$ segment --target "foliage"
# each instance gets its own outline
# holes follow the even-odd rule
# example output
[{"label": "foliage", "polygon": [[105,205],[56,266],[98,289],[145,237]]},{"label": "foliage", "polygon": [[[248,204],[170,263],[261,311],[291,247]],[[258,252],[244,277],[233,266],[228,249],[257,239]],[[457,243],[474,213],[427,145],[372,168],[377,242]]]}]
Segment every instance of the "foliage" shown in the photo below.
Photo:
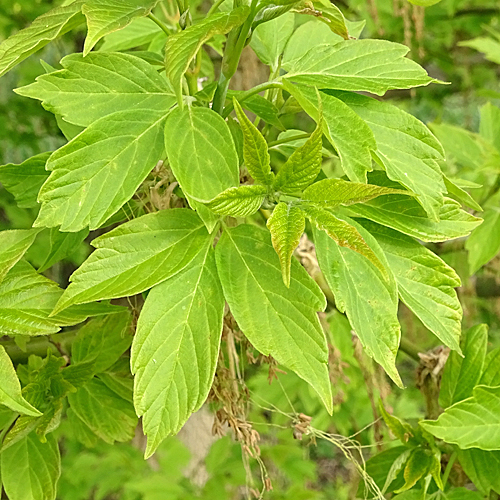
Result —
[{"label": "foliage", "polygon": [[[16,92],[7,98],[15,108],[25,106],[32,133],[24,138],[22,127],[2,131],[3,161],[0,170],[0,360],[0,462],[2,487],[9,500],[205,498],[318,498],[471,499],[498,494],[500,380],[499,321],[481,289],[500,275],[500,115],[498,86],[499,40],[495,3],[425,0],[328,2],[324,0],[225,2],[122,0],[69,0],[42,10],[28,5],[31,26],[10,12],[0,25],[6,36],[0,47],[0,74]],[[209,443],[201,480],[188,481],[183,472],[191,453],[175,436],[206,402],[213,415],[213,432],[220,435],[230,428],[233,435]],[[489,60],[480,64],[486,88],[477,91],[472,77],[443,58],[436,69],[427,63],[433,51],[469,54],[478,49]],[[268,69],[269,79],[236,91],[228,89],[250,50]],[[477,132],[467,129],[468,121],[446,111],[446,102],[472,91],[474,105],[481,103]],[[468,17],[467,8],[491,23],[482,34]],[[344,472],[329,475],[320,469],[323,460]],[[49,61],[35,64],[30,57],[39,51]],[[419,360],[416,382],[407,366]],[[378,450],[365,462],[365,445]],[[304,437],[317,447],[300,446]],[[40,137],[33,132],[39,115]]]}]

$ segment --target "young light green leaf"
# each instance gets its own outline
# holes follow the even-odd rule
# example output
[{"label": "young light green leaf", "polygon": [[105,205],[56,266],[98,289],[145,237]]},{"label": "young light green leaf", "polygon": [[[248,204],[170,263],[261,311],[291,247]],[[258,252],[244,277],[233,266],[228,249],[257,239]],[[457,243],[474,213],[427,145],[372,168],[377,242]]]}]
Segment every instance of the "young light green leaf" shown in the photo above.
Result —
[{"label": "young light green leaf", "polygon": [[164,150],[162,137],[165,112],[152,109],[132,109],[113,113],[98,120],[67,144],[52,154],[47,163],[47,169],[52,171],[48,179],[42,187],[39,196],[42,206],[34,226],[39,227],[50,227],[61,226],[60,230],[66,232],[77,232],[88,226],[92,229],[98,228],[125,203],[130,199],[147,175],[162,157]]},{"label": "young light green leaf", "polygon": [[369,97],[350,93],[341,93],[337,92],[333,94],[351,107],[370,127],[374,135],[377,145],[376,156],[384,167],[389,178],[400,183],[419,196],[417,199],[432,220],[438,221],[440,209],[444,201],[443,197],[446,192],[446,188],[441,170],[437,161],[444,159],[444,152],[442,146],[425,125],[416,118],[393,105],[376,100]]},{"label": "young light green leaf", "polygon": [[349,248],[339,246],[324,231],[314,230],[314,236],[319,264],[331,289],[334,293],[337,307],[341,312],[345,312],[367,353],[381,365],[398,386],[403,386],[395,365],[395,361],[400,339],[400,327],[397,315],[398,305],[397,286],[387,261],[383,252],[373,236],[356,223],[348,221],[354,225],[386,270],[385,278],[379,268],[362,255]]},{"label": "young light green leaf", "polygon": [[68,326],[77,324],[92,316],[120,312],[124,308],[117,306],[112,306],[106,303],[94,304],[72,307],[63,313],[53,317],[48,317],[63,293],[56,283],[37,273],[29,263],[21,261],[9,271],[0,287],[0,335],[46,335],[59,332],[61,326]]},{"label": "young light green leaf", "polygon": [[281,267],[283,282],[289,289],[291,276],[291,263],[293,252],[298,245],[301,237],[305,229],[305,218],[304,213],[299,207],[289,204],[281,202],[275,208],[271,216],[267,222],[267,226],[270,231],[272,240],[272,244],[279,258]]},{"label": "young light green leaf", "polygon": [[178,432],[192,413],[198,410],[205,401],[212,384],[218,357],[225,303],[215,264],[215,253],[212,245],[208,245],[182,272],[154,288],[149,294],[140,316],[132,350],[131,366],[134,374],[134,403],[138,415],[143,417],[144,431],[148,438],[146,457],[151,455],[165,437]]},{"label": "young light green leaf", "polygon": [[58,444],[53,434],[47,435],[47,441],[42,443],[36,433],[32,432],[1,453],[1,465],[3,486],[9,499],[14,500],[55,500],[57,493],[57,485],[61,472],[61,459]]},{"label": "young light green leaf", "polygon": [[8,272],[24,255],[31,246],[40,230],[41,229],[29,229],[25,230],[8,230],[0,232],[0,284]]},{"label": "young light green leaf", "polygon": [[473,391],[473,396],[450,407],[435,421],[427,420],[421,421],[420,425],[434,436],[447,442],[458,445],[461,449],[478,448],[485,450],[500,450],[500,387],[476,386]]},{"label": "young light green leaf", "polygon": [[120,30],[130,24],[134,18],[147,16],[158,2],[158,0],[86,0],[81,10],[87,19],[88,32],[86,37],[83,51],[83,55],[86,56],[101,38],[113,32]]},{"label": "young light green leaf", "polygon": [[56,263],[72,255],[79,247],[87,237],[89,233],[88,229],[84,229],[76,233],[64,233],[59,231],[58,228],[50,228],[50,241],[47,255],[41,266],[38,268],[38,272],[43,272],[51,267]]},{"label": "young light green leaf", "polygon": [[211,232],[217,219],[211,211],[202,204],[211,200],[224,190],[239,185],[239,163],[231,133],[227,124],[220,115],[211,109],[199,107],[195,108],[187,107],[183,109],[178,108],[169,114],[165,127],[165,143],[168,157],[172,170],[189,202],[198,212]]},{"label": "young light green leaf", "polygon": [[460,279],[454,270],[436,255],[415,240],[388,228],[365,221],[360,223],[374,235],[384,252],[397,283],[400,299],[407,305],[429,330],[433,333],[446,345],[460,353],[459,341],[461,332],[462,309],[454,288],[461,286]]},{"label": "young light green leaf", "polygon": [[277,69],[281,53],[282,54],[287,42],[294,30],[294,14],[288,13],[266,22],[258,25],[254,31],[251,40],[250,45],[261,61],[265,64],[270,66],[272,70]]},{"label": "young light green leaf", "polygon": [[[159,35],[163,33],[162,29],[153,21],[148,18],[135,17],[129,25],[118,31],[113,32],[105,36],[103,44],[99,47],[99,51],[113,52],[124,51],[150,43]],[[166,33],[165,38],[166,41]]]},{"label": "young light green leaf", "polygon": [[[423,241],[428,242],[439,242],[466,236],[483,221],[461,209],[460,204],[448,198],[444,198],[444,203],[439,212],[439,222],[432,221],[417,201],[407,196],[392,195],[390,196],[381,196],[366,203],[353,205],[345,208],[338,209],[339,213],[344,213],[351,217],[363,217]],[[378,184],[396,188],[401,187],[396,183],[388,182],[379,176],[375,176],[369,181]]]},{"label": "young light green leaf", "polygon": [[225,229],[216,249],[217,267],[226,299],[237,322],[243,332],[255,348],[265,355],[271,355],[280,363],[292,370],[300,377],[310,384],[318,394],[330,413],[332,409],[331,385],[329,380],[327,367],[328,351],[325,337],[316,313],[326,307],[325,297],[319,288],[297,261],[293,260],[290,287],[286,287],[281,278],[281,270],[279,260],[273,248],[267,231],[251,225],[241,225],[233,229]]},{"label": "young light green leaf", "polygon": [[235,217],[245,217],[253,214],[259,210],[269,190],[268,187],[261,185],[241,185],[243,186],[229,188],[221,193],[212,200],[206,204],[212,211],[218,214]]},{"label": "young light green leaf", "polygon": [[381,414],[383,418],[385,423],[395,437],[400,440],[402,444],[407,444],[414,445],[419,443],[413,439],[415,434],[413,429],[411,425],[404,421],[393,415],[388,413],[383,403],[380,399],[378,407]]},{"label": "young light green leaf", "polygon": [[395,194],[412,195],[412,193],[401,190],[374,185],[354,182],[350,182],[340,179],[323,179],[313,184],[304,190],[301,199],[311,202],[323,208],[334,208],[340,205],[349,205],[357,203],[363,203],[382,195]]},{"label": "young light green leaf", "polygon": [[13,411],[23,414],[36,417],[42,415],[40,412],[24,399],[21,393],[21,386],[13,365],[11,360],[6,352],[4,347],[0,345],[0,377],[2,381],[0,388],[0,404],[5,405]]},{"label": "young light green leaf", "polygon": [[468,251],[469,272],[474,275],[479,269],[495,257],[500,251],[500,207],[493,206],[490,208],[486,209],[483,215],[483,223],[473,231],[465,243],[465,247]]},{"label": "young light green leaf", "polygon": [[[322,92],[321,97],[323,109],[323,131],[327,139],[335,148],[340,159],[342,167],[351,180],[366,183],[366,172],[372,171],[372,160],[371,151],[376,150],[377,146],[372,132],[366,122],[359,117],[353,110],[342,101],[331,95]],[[318,120],[317,97],[315,90],[304,85],[291,84],[285,80],[283,83],[286,90],[294,96],[302,107],[313,119]],[[344,125],[350,123],[349,128]]]},{"label": "young light green leaf", "polygon": [[92,363],[94,373],[100,373],[105,371],[110,368],[131,345],[132,339],[131,323],[132,319],[128,309],[121,313],[91,320],[78,330],[78,334],[75,340],[72,344],[71,355],[72,366],[84,363]]},{"label": "young light green leaf", "polygon": [[42,48],[51,41],[73,29],[85,21],[81,12],[83,0],[77,0],[69,5],[61,7],[57,7],[39,17],[28,27],[19,31],[12,36],[3,41],[0,45],[0,76],[5,74],[22,61]]},{"label": "young light green leaf", "polygon": [[0,167],[0,182],[4,188],[14,196],[17,204],[20,208],[33,208],[38,206],[37,199],[40,188],[47,179],[49,175],[45,168],[46,163],[52,152],[47,152],[35,156],[28,159],[19,165],[9,164]]},{"label": "young light green leaf", "polygon": [[81,304],[103,299],[123,297],[143,292],[182,270],[198,253],[205,245],[210,236],[196,213],[187,209],[170,209],[142,216],[118,227],[93,241],[92,245],[97,249],[70,278],[71,283],[64,293],[54,310],[54,315],[73,304]]},{"label": "young light green leaf", "polygon": [[274,175],[271,171],[270,164],[270,158],[267,143],[260,132],[247,117],[236,98],[233,98],[234,108],[240,124],[243,134],[243,156],[245,165],[251,177],[257,182],[266,185],[272,185],[274,179]]},{"label": "young light green leaf", "polygon": [[322,154],[322,118],[321,111],[316,128],[304,145],[296,149],[281,168],[276,176],[274,187],[275,190],[280,191],[286,194],[294,194],[303,190],[315,180],[321,170]]},{"label": "young light green leaf", "polygon": [[315,9],[311,12],[307,12],[311,10],[306,8],[304,13],[310,13],[325,22],[331,31],[345,40],[349,40],[349,34],[344,16],[339,8],[328,0],[312,0]]},{"label": "young light green leaf", "polygon": [[81,54],[71,54],[60,60],[63,69],[39,76],[35,83],[16,89],[16,93],[42,101],[44,108],[55,114],[61,115],[62,119],[70,123],[86,127],[100,118],[121,110],[134,110],[147,109],[167,112],[177,101],[169,84],[151,65],[140,58],[129,54],[96,52],[85,57]]},{"label": "young light green leaf", "polygon": [[226,34],[234,28],[242,24],[248,16],[250,10],[248,6],[243,5],[227,13],[216,13],[206,18],[199,23],[191,26],[184,30],[176,34],[169,36],[165,48],[165,58],[167,70],[167,74],[176,94],[180,107],[183,107],[182,92],[182,79],[189,66],[190,63],[202,45],[216,34]]},{"label": "young light green leaf", "polygon": [[489,495],[491,490],[498,492],[500,491],[500,477],[498,473],[500,469],[500,451],[485,451],[478,449],[473,448],[465,450],[458,450],[458,459],[462,467],[467,475],[473,482],[477,489],[487,496]]},{"label": "young light green leaf", "polygon": [[434,81],[423,68],[413,61],[404,57],[410,51],[406,46],[383,40],[366,39],[342,41],[334,45],[320,45],[310,50],[303,56],[284,65],[284,69],[288,71],[284,78],[293,82],[325,88],[352,91],[365,91],[380,95],[391,89],[403,89],[426,85]]},{"label": "young light green leaf", "polygon": [[467,191],[457,184],[460,180],[453,181],[444,174],[443,177],[448,194],[450,197],[460,202],[464,205],[475,210],[480,212],[484,210],[482,208]]},{"label": "young light green leaf", "polygon": [[471,396],[474,388],[480,381],[486,354],[488,339],[488,326],[484,325],[478,325],[464,332],[462,339],[462,345],[463,357],[457,352],[450,353],[444,369],[441,384],[439,399],[439,403],[443,408],[447,408],[454,404]]},{"label": "young light green leaf", "polygon": [[74,393],[69,394],[68,401],[74,414],[99,437],[107,443],[112,444],[116,441],[123,442],[131,440],[134,436],[137,419],[132,403],[120,397],[97,378],[93,378]]},{"label": "young light green leaf", "polygon": [[386,275],[386,270],[384,266],[377,256],[366,242],[357,229],[350,224],[336,217],[326,210],[312,205],[301,205],[301,208],[314,225],[319,229],[323,231],[340,246],[348,248],[367,258],[373,264],[377,267],[384,276]]}]

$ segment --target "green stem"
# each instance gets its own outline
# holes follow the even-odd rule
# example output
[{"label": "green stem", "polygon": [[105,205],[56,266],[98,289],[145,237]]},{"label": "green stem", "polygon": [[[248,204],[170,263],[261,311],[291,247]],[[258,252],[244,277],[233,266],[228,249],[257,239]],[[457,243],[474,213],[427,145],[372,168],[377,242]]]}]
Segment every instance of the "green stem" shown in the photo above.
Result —
[{"label": "green stem", "polygon": [[237,69],[243,49],[246,44],[256,12],[257,0],[252,0],[251,10],[247,19],[241,27],[230,32],[227,42],[222,62],[221,73],[219,78],[218,85],[214,98],[212,107],[218,114],[222,115],[228,89],[229,83]]},{"label": "green stem", "polygon": [[[265,90],[273,88],[281,88],[284,86],[280,82],[274,81],[265,82],[256,86],[249,90],[240,94],[237,98],[238,102],[242,103],[244,101],[250,97],[259,93]],[[233,103],[231,103],[223,109],[222,115],[225,119],[229,115],[234,108]]]},{"label": "green stem", "polygon": [[167,35],[170,35],[171,33],[168,27],[159,19],[156,16],[151,13],[148,16],[151,20],[155,22]]},{"label": "green stem", "polygon": [[400,343],[399,350],[406,354],[413,359],[418,362],[420,362],[419,352],[420,352],[416,346],[411,342],[406,339],[405,337],[401,337]]},{"label": "green stem", "polygon": [[442,478],[443,486],[446,486],[447,482],[453,466],[457,458],[457,454],[454,450],[450,457],[444,473]]},{"label": "green stem", "polygon": [[274,141],[268,143],[268,147],[271,148],[271,147],[290,142],[297,140],[309,138],[311,134],[307,133],[302,133],[304,134],[299,134]]}]

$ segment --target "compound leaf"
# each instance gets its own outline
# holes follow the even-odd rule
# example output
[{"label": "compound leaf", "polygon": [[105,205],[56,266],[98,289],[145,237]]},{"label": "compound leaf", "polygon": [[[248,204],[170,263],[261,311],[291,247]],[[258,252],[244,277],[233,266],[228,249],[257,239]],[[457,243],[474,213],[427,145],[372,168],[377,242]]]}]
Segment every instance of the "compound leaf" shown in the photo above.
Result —
[{"label": "compound leaf", "polygon": [[216,13],[206,18],[199,23],[191,26],[176,34],[169,36],[165,48],[165,58],[167,70],[167,74],[176,94],[180,107],[183,107],[182,92],[182,80],[183,76],[188,69],[190,63],[202,45],[216,34],[225,34],[234,28],[242,24],[248,16],[250,10],[248,6],[243,5],[227,13]]},{"label": "compound leaf", "polygon": [[300,58],[291,61],[283,66],[288,73],[283,77],[293,82],[325,88],[352,91],[365,91],[380,95],[391,89],[403,89],[426,85],[434,81],[420,65],[405,57],[409,50],[406,46],[384,40],[366,39],[362,40],[345,40],[333,45],[320,45],[310,50]]},{"label": "compound leaf", "polygon": [[192,413],[200,408],[207,398],[213,379],[218,357],[225,303],[215,264],[215,253],[212,245],[207,245],[203,251],[180,273],[157,286],[150,292],[140,316],[132,349],[131,367],[134,374],[134,400],[137,413],[143,417],[144,431],[148,438],[146,457],[150,456],[165,437],[178,432]]},{"label": "compound leaf", "polygon": [[42,101],[44,108],[55,114],[61,115],[64,120],[72,124],[86,127],[100,118],[121,110],[134,110],[147,109],[167,112],[176,102],[175,96],[167,81],[148,63],[142,59],[130,54],[95,52],[85,57],[81,54],[71,54],[60,60],[63,69],[39,76],[35,83],[16,89],[16,93]]},{"label": "compound leaf", "polygon": [[349,221],[359,232],[385,268],[385,277],[381,270],[364,256],[347,247],[340,246],[323,231],[314,230],[314,237],[319,263],[327,281],[335,296],[336,306],[341,312],[345,312],[354,330],[358,336],[366,352],[382,366],[397,385],[403,386],[395,365],[395,361],[400,339],[400,325],[397,317],[398,303],[397,286],[384,253],[373,236],[353,221]]},{"label": "compound leaf", "polygon": [[61,226],[60,231],[77,232],[88,226],[92,229],[98,228],[130,199],[148,174],[161,158],[164,153],[164,146],[162,136],[165,115],[163,111],[141,109],[120,111],[104,117],[96,121],[67,144],[52,154],[47,163],[47,169],[52,171],[48,179],[40,190],[39,199],[43,203],[34,225],[38,227],[48,227]]},{"label": "compound leaf", "polygon": [[279,258],[281,267],[283,281],[288,288],[290,284],[291,263],[293,252],[298,245],[305,228],[305,218],[304,213],[299,207],[289,204],[281,202],[275,208],[271,216],[267,222],[267,226],[270,231],[272,240],[272,244]]},{"label": "compound leaf", "polygon": [[267,143],[260,132],[247,117],[236,98],[233,98],[234,108],[240,124],[243,134],[243,157],[245,165],[250,175],[255,181],[265,185],[272,185],[274,179],[274,175],[271,171],[270,160]]},{"label": "compound leaf", "polygon": [[241,225],[233,229],[225,230],[216,248],[217,267],[226,299],[235,318],[241,329],[255,348],[265,355],[271,355],[280,363],[292,370],[300,377],[310,384],[318,394],[330,413],[332,409],[331,385],[329,380],[327,367],[328,351],[325,337],[318,319],[317,312],[326,308],[325,298],[319,288],[297,261],[293,260],[290,287],[286,287],[281,278],[281,270],[279,260],[272,246],[268,231],[249,225]]},{"label": "compound leaf", "polygon": [[51,41],[73,29],[85,21],[81,12],[83,1],[77,0],[69,5],[61,7],[57,7],[39,17],[28,27],[19,31],[12,36],[3,41],[0,45],[0,77],[9,71],[15,66],[34,53],[41,49]]},{"label": "compound leaf", "polygon": [[1,452],[2,483],[6,493],[11,500],[55,500],[57,493],[57,485],[61,472],[61,459],[57,441],[52,433],[46,436],[46,442],[42,443],[36,433],[31,433]]},{"label": "compound leaf", "polygon": [[473,390],[473,396],[455,404],[444,411],[436,421],[426,420],[419,422],[422,427],[436,437],[450,443],[458,445],[461,449],[478,448],[485,450],[500,450],[500,387],[476,386]]},{"label": "compound leaf", "polygon": [[130,24],[134,18],[147,16],[158,2],[158,0],[86,0],[82,8],[83,13],[87,19],[88,32],[86,37],[83,51],[83,55],[86,56],[101,38],[113,32],[120,30]]},{"label": "compound leaf", "polygon": [[234,217],[243,217],[251,215],[258,211],[269,191],[268,187],[261,185],[244,185],[242,186],[229,188],[221,193],[212,200],[205,204],[214,212],[221,215],[226,215]]},{"label": "compound leaf", "polygon": [[108,298],[115,298],[137,294],[150,288],[182,270],[197,254],[204,246],[210,236],[196,213],[188,209],[170,209],[143,216],[124,224],[96,239],[92,243],[96,250],[70,278],[71,282],[56,306],[54,314],[74,304],[80,304]]}]

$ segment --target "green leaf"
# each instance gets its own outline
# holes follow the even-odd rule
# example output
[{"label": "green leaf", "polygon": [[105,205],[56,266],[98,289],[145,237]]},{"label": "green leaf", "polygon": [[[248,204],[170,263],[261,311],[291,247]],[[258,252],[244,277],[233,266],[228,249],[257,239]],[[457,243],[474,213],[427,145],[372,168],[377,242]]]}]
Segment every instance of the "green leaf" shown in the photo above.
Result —
[{"label": "green leaf", "polygon": [[0,287],[0,335],[46,335],[59,332],[61,326],[68,326],[78,324],[89,317],[118,312],[124,310],[118,306],[112,306],[106,303],[72,307],[63,313],[53,317],[49,316],[63,293],[56,283],[39,274],[26,261],[21,261],[9,271]]},{"label": "green leaf", "polygon": [[[321,92],[321,98],[323,109],[323,131],[328,140],[335,148],[340,159],[342,167],[352,181],[366,182],[366,172],[372,170],[372,159],[371,152],[377,148],[374,136],[368,125],[348,106],[342,101],[331,95]],[[293,95],[305,111],[317,121],[318,120],[317,97],[315,90],[303,85],[294,85],[284,80],[284,88]],[[348,122],[350,127],[345,127]]]},{"label": "green leaf", "polygon": [[103,317],[91,320],[78,330],[78,334],[75,340],[72,344],[71,355],[72,366],[75,364],[92,363],[94,373],[102,373],[112,366],[130,346],[132,341],[131,328],[131,316],[127,309],[122,313]]},{"label": "green leaf", "polygon": [[294,30],[294,21],[295,17],[292,13],[287,13],[257,26],[253,33],[251,40],[250,45],[262,62],[274,69],[278,67],[280,55],[282,54],[287,42]]},{"label": "green leaf", "polygon": [[473,327],[465,332],[462,337],[462,347],[463,357],[457,352],[450,353],[443,372],[439,399],[440,404],[444,409],[471,396],[474,388],[480,381],[483,369],[485,359],[488,340],[488,326],[483,324]]},{"label": "green leaf", "polygon": [[[407,196],[392,195],[390,196],[382,196],[363,204],[359,204],[340,209],[338,213],[344,213],[352,217],[363,217],[423,241],[428,242],[439,242],[466,236],[481,223],[481,220],[461,209],[460,204],[448,198],[444,198],[444,203],[439,212],[439,222],[432,221],[417,201]],[[375,183],[396,188],[400,187],[397,183],[385,182],[379,175],[369,180]]]},{"label": "green leaf", "polygon": [[212,245],[207,245],[195,260],[180,273],[153,289],[149,295],[140,316],[132,350],[131,366],[134,374],[134,400],[137,413],[143,417],[143,427],[148,440],[145,456],[149,457],[167,436],[178,432],[192,413],[198,410],[206,400],[213,380],[218,357],[225,303],[215,264],[215,253]]},{"label": "green leaf", "polygon": [[385,276],[381,273],[380,269],[364,256],[347,247],[341,247],[323,232],[315,229],[314,236],[319,264],[331,289],[334,293],[337,309],[346,313],[367,354],[380,364],[398,386],[403,386],[395,365],[395,361],[400,339],[400,326],[397,316],[398,300],[396,283],[384,254],[374,237],[356,223],[348,221],[354,225],[386,270]]},{"label": "green leaf", "polygon": [[77,441],[78,441],[88,448],[92,448],[96,446],[99,439],[85,423],[75,414],[71,408],[68,408],[66,412],[66,416],[68,423],[71,427],[73,433]]},{"label": "green leaf", "polygon": [[435,421],[425,420],[420,422],[421,426],[436,437],[450,443],[458,445],[461,449],[478,448],[485,450],[500,450],[500,387],[475,386],[472,397],[457,403],[450,407]]},{"label": "green leaf", "polygon": [[[349,40],[349,34],[345,19],[340,9],[328,0],[312,0],[315,9],[311,14],[324,22],[332,32],[338,35],[345,40]],[[306,14],[308,9],[306,8]]]},{"label": "green leaf", "polygon": [[251,215],[258,211],[269,191],[268,187],[260,185],[242,185],[242,186],[230,188],[222,192],[212,200],[206,204],[212,211],[218,214],[235,217],[243,217]]},{"label": "green leaf", "polygon": [[210,237],[196,213],[188,209],[170,209],[143,216],[124,224],[96,239],[92,243],[96,250],[70,278],[71,282],[55,308],[54,314],[74,304],[80,304],[108,298],[117,298],[141,293],[182,270],[198,253],[204,246]]},{"label": "green leaf", "polygon": [[405,485],[403,487],[396,491],[397,494],[408,490],[414,486],[420,479],[425,477],[430,471],[432,464],[432,455],[426,450],[422,448],[415,448],[412,452],[406,464],[404,472]]},{"label": "green leaf", "polygon": [[414,440],[415,434],[413,428],[406,422],[393,415],[388,413],[384,406],[382,400],[380,400],[378,407],[381,414],[387,426],[395,437],[400,440],[402,444],[408,444],[414,445],[419,443]]},{"label": "green leaf", "polygon": [[276,177],[274,185],[274,189],[286,194],[293,194],[300,192],[312,183],[316,178],[321,170],[322,154],[322,119],[321,114],[316,128],[304,145],[297,148],[280,169]]},{"label": "green leaf", "polygon": [[479,129],[480,136],[490,143],[494,145],[499,152],[500,150],[500,108],[490,103],[487,103],[480,108],[480,131]]},{"label": "green leaf", "polygon": [[0,283],[2,282],[8,272],[24,255],[31,246],[40,230],[41,229],[29,229],[25,230],[8,230],[0,232]]},{"label": "green leaf", "polygon": [[[241,104],[243,108],[248,110],[266,122],[283,131],[285,128],[279,118],[280,111],[272,102],[260,95],[256,94],[245,99]],[[229,90],[226,96],[230,99],[234,97],[239,98],[243,93],[243,91],[237,91]]]},{"label": "green leaf", "polygon": [[100,46],[99,51],[113,52],[124,51],[150,43],[159,35],[163,33],[162,29],[151,19],[138,17],[133,19],[131,23],[122,29],[111,33],[105,36],[103,44]]},{"label": "green leaf", "polygon": [[386,270],[384,266],[356,228],[347,222],[336,217],[326,210],[314,206],[302,205],[300,206],[310,220],[319,229],[326,232],[327,235],[335,241],[337,245],[348,248],[358,253],[366,258],[379,269],[384,276],[386,275]]},{"label": "green leaf", "polygon": [[486,59],[500,65],[500,41],[496,40],[491,37],[479,37],[467,41],[459,42],[459,45],[469,47],[483,53]]},{"label": "green leaf", "polygon": [[9,164],[0,167],[0,182],[7,191],[13,195],[19,208],[33,208],[38,206],[37,199],[38,193],[43,183],[45,182],[49,175],[45,169],[46,162],[52,153],[46,152],[35,156],[28,159],[19,165]]},{"label": "green leaf", "polygon": [[379,196],[390,194],[406,194],[411,196],[413,194],[402,190],[355,182],[350,182],[340,179],[323,179],[313,184],[304,190],[302,195],[302,199],[313,203],[324,208],[334,208],[340,205],[349,205],[357,203],[363,203]]},{"label": "green leaf", "polygon": [[458,450],[458,457],[460,464],[467,475],[471,480],[479,491],[488,496],[491,490],[496,492],[500,492],[500,477],[498,473],[500,469],[500,451],[496,451],[490,452],[472,448],[467,450]]},{"label": "green leaf", "polygon": [[59,231],[58,228],[51,228],[50,233],[50,241],[47,255],[41,266],[38,268],[38,272],[43,272],[51,267],[56,263],[61,261],[72,255],[80,246],[87,237],[89,233],[88,229],[84,229],[76,233],[64,233]]},{"label": "green leaf", "polygon": [[440,209],[443,204],[443,196],[446,192],[446,188],[438,161],[444,159],[444,152],[442,146],[425,125],[416,118],[393,105],[376,100],[369,97],[350,93],[335,93],[334,95],[351,107],[370,127],[374,135],[377,145],[376,156],[385,169],[389,178],[400,183],[419,196],[417,199],[426,211],[430,219],[438,221]]},{"label": "green leaf", "polygon": [[342,37],[336,34],[324,23],[317,20],[309,21],[299,26],[288,41],[284,51],[282,64],[288,67],[296,60],[302,57],[310,50],[323,45],[334,45],[342,40]]},{"label": "green leaf", "polygon": [[88,226],[92,229],[100,227],[109,217],[115,213],[131,198],[148,174],[162,157],[164,150],[162,135],[166,112],[150,109],[132,109],[114,113],[98,120],[67,144],[52,154],[47,163],[47,169],[52,171],[48,179],[42,187],[39,196],[42,206],[34,225],[38,227],[48,227],[61,226],[60,230],[66,232],[77,232]]},{"label": "green leaf", "polygon": [[86,0],[82,8],[83,13],[87,19],[88,32],[86,37],[83,51],[83,55],[86,56],[101,38],[113,32],[120,30],[130,24],[134,18],[147,16],[158,2],[158,0]]},{"label": "green leaf", "polygon": [[19,31],[12,36],[3,41],[0,45],[0,76],[5,74],[22,61],[42,48],[51,41],[64,34],[76,27],[84,21],[81,11],[83,1],[77,0],[69,5],[61,7],[57,7],[39,17],[28,27]]},{"label": "green leaf", "polygon": [[[376,454],[366,461],[366,472],[375,482],[380,489],[385,489],[385,493],[389,493],[403,486],[404,480],[401,474],[397,473],[395,479],[391,480],[390,484],[386,485],[386,483],[395,463],[398,462],[401,469],[404,465],[408,457],[408,448],[403,446],[399,446],[390,448]],[[367,490],[363,483],[361,482],[357,495],[360,498],[373,497],[373,494]]]},{"label": "green leaf", "polygon": [[1,466],[3,487],[10,500],[56,500],[57,485],[61,472],[61,459],[57,441],[52,434],[47,436],[47,442],[42,443],[37,435],[33,432],[28,435],[1,453]]},{"label": "green leaf", "polygon": [[235,318],[242,331],[256,349],[265,355],[271,355],[281,364],[286,366],[311,385],[318,394],[330,413],[332,409],[331,386],[327,369],[328,351],[325,337],[316,313],[326,307],[325,297],[319,288],[297,261],[292,261],[292,267],[290,287],[286,287],[281,278],[281,270],[279,260],[273,248],[267,231],[250,225],[241,225],[233,229],[225,229],[216,249],[217,267],[226,299]]},{"label": "green leaf", "polygon": [[450,197],[460,202],[464,205],[477,211],[483,211],[482,207],[474,200],[470,194],[457,184],[460,180],[453,181],[443,174],[443,177],[447,191]]},{"label": "green leaf", "polygon": [[16,89],[16,93],[42,101],[44,108],[51,112],[62,116],[67,122],[85,127],[99,119],[120,110],[156,110],[164,113],[176,103],[176,98],[169,84],[151,65],[140,58],[132,55],[117,53],[95,52],[85,57],[81,54],[71,54],[60,60],[63,69],[39,76],[35,83]]},{"label": "green leaf", "polygon": [[224,190],[239,185],[239,163],[231,133],[227,124],[220,115],[208,108],[195,108],[187,107],[183,109],[177,108],[168,117],[165,128],[165,141],[168,158],[173,172],[189,202],[199,213],[211,232],[217,220],[211,211],[202,204],[211,200]]},{"label": "green leaf", "polygon": [[403,89],[426,85],[435,81],[429,77],[424,69],[412,60],[404,57],[410,50],[405,46],[384,40],[364,39],[366,40],[350,40],[342,41],[334,45],[320,45],[308,51],[304,56],[282,66],[288,73],[283,77],[293,82],[325,88],[352,91],[365,91],[380,95],[391,89]]},{"label": "green leaf", "polygon": [[79,419],[93,431],[96,435],[107,443],[112,444],[116,441],[121,442],[125,442],[131,440],[134,436],[137,419],[132,403],[120,397],[96,377],[79,388],[75,393],[69,394],[68,400],[72,410]]},{"label": "green leaf", "polygon": [[447,492],[446,496],[446,500],[484,500],[484,497],[476,491],[472,491],[464,487],[454,488],[448,492]]},{"label": "green leaf", "polygon": [[479,384],[489,386],[500,386],[500,347],[497,347],[489,352],[484,359],[483,370]]},{"label": "green leaf", "polygon": [[271,171],[270,160],[267,143],[260,132],[247,117],[236,98],[233,98],[234,108],[240,124],[243,134],[243,157],[245,165],[251,177],[257,182],[266,185],[272,185],[274,179],[274,175]]},{"label": "green leaf", "polygon": [[5,405],[13,411],[23,414],[33,416],[39,416],[42,414],[24,399],[21,393],[21,386],[13,365],[11,360],[5,350],[3,346],[0,346],[0,377],[2,381],[2,385],[0,387],[0,404]]},{"label": "green leaf", "polygon": [[205,43],[216,34],[226,34],[234,28],[242,24],[248,16],[250,11],[249,6],[243,5],[227,13],[219,13],[213,14],[203,20],[199,23],[191,26],[176,34],[169,36],[165,47],[165,58],[168,77],[175,91],[180,107],[183,107],[182,92],[182,79],[189,67],[190,63],[196,55],[200,48]]},{"label": "green leaf", "polygon": [[408,0],[410,3],[419,6],[428,7],[436,4],[440,2],[442,0]]},{"label": "green leaf", "polygon": [[390,229],[372,223],[362,222],[363,226],[375,236],[385,254],[390,268],[394,274],[398,287],[398,292],[401,299],[429,330],[433,333],[446,345],[460,353],[459,341],[461,332],[462,309],[454,288],[461,286],[460,279],[454,270],[435,254],[413,239]]},{"label": "green leaf", "polygon": [[272,244],[279,258],[283,281],[287,288],[290,288],[291,270],[291,263],[293,252],[298,245],[301,237],[305,229],[305,218],[304,213],[299,207],[289,204],[281,202],[275,208],[271,216],[267,222],[267,226],[271,234]]},{"label": "green leaf", "polygon": [[500,207],[494,206],[485,210],[483,217],[483,223],[473,231],[465,243],[465,247],[468,252],[469,270],[471,275],[476,273],[479,269],[493,259],[500,251]]}]

